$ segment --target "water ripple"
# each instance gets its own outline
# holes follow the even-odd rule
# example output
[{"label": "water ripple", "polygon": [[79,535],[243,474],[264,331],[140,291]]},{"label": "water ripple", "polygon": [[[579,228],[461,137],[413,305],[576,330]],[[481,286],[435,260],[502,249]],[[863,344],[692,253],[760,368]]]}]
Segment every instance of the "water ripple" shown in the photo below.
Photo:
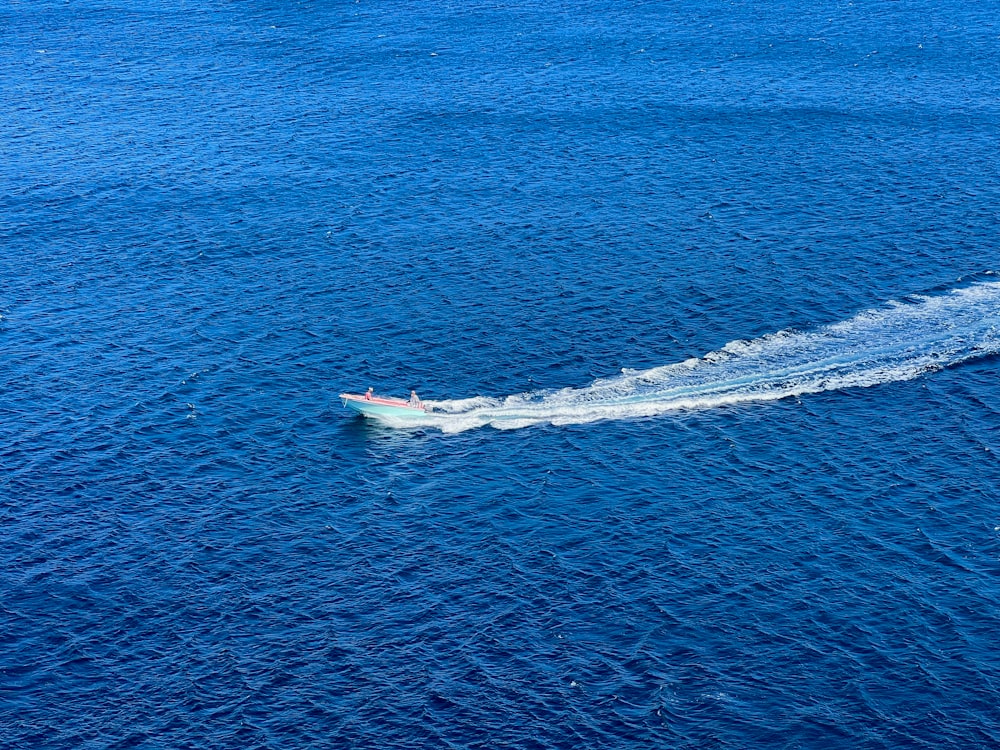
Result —
[{"label": "water ripple", "polygon": [[[592,0],[574,4],[275,4],[110,7],[92,2],[11,4],[0,11],[0,140],[0,528],[0,744],[13,747],[757,747],[997,747],[996,583],[1000,546],[995,276],[1000,188],[995,168],[998,52],[990,7],[958,3],[614,4]],[[484,394],[468,426],[521,414],[531,430],[395,430],[348,417],[335,394],[369,385],[384,393],[416,389],[432,403]]]}]

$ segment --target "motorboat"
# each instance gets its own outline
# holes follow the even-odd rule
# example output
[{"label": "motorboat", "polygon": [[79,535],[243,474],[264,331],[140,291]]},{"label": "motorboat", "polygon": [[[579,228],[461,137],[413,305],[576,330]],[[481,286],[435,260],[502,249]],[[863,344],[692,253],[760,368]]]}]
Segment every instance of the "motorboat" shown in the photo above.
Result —
[{"label": "motorboat", "polygon": [[417,400],[415,405],[407,400],[397,398],[378,396],[369,391],[365,394],[342,393],[339,396],[344,406],[355,411],[364,417],[389,418],[408,418],[421,417],[426,414],[426,408]]}]

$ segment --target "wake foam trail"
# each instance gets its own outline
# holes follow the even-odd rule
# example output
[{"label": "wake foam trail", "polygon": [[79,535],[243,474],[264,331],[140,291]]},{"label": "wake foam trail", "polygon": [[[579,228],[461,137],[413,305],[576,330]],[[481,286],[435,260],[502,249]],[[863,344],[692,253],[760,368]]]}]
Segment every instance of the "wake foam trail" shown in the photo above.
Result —
[{"label": "wake foam trail", "polygon": [[937,295],[915,296],[860,313],[848,320],[809,332],[783,331],[752,340],[738,340],[700,358],[640,371],[624,369],[620,375],[598,380],[586,387],[527,393],[497,399],[484,397],[426,403],[432,408],[420,425],[455,432],[488,425],[505,430],[543,423],[557,425],[652,416],[671,411],[768,400],[851,387],[863,387],[911,379],[924,373],[1000,352],[1000,281],[982,281]]}]

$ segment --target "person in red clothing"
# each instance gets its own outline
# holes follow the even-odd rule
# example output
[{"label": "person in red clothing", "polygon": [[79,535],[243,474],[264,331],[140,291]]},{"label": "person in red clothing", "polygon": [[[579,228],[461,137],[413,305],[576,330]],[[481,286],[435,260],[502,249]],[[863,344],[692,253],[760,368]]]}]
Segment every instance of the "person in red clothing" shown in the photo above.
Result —
[{"label": "person in red clothing", "polygon": [[372,401],[373,393],[373,387],[369,387],[365,394],[365,399],[370,401],[371,399]]}]

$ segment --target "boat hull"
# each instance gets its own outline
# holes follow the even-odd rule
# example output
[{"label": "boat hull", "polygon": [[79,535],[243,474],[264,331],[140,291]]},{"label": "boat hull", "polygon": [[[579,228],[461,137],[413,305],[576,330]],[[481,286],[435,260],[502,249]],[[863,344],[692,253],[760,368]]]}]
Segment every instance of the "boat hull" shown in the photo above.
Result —
[{"label": "boat hull", "polygon": [[423,417],[426,413],[425,408],[410,406],[407,401],[376,396],[367,399],[364,395],[342,393],[339,397],[344,406],[366,417],[385,418],[416,418]]}]

